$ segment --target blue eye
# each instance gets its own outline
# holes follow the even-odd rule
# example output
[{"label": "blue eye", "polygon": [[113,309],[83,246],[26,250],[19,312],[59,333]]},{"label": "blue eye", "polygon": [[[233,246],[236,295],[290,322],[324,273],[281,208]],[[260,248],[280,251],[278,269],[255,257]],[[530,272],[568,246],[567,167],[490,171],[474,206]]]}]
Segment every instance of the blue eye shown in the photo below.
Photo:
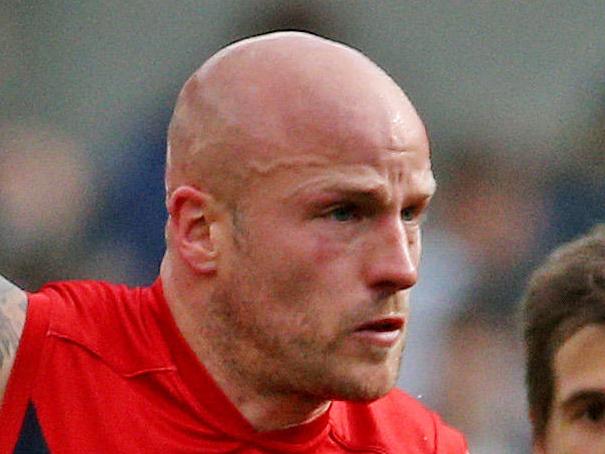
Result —
[{"label": "blue eye", "polygon": [[328,212],[327,215],[334,220],[340,222],[345,222],[350,221],[358,217],[357,211],[356,211],[355,207],[348,205],[343,205],[345,206],[340,206],[333,209]]},{"label": "blue eye", "polygon": [[401,217],[404,222],[410,222],[414,220],[415,216],[415,210],[411,208],[406,208],[401,211]]}]

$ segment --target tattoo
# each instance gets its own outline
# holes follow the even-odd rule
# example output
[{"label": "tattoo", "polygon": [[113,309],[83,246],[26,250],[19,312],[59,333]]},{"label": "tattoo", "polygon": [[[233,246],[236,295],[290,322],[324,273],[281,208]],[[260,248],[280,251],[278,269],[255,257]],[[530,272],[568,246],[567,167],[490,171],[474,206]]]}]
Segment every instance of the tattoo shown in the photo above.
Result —
[{"label": "tattoo", "polygon": [[8,374],[8,369],[12,363],[23,329],[27,305],[27,298],[24,292],[1,276],[0,277],[0,383],[2,375]]}]

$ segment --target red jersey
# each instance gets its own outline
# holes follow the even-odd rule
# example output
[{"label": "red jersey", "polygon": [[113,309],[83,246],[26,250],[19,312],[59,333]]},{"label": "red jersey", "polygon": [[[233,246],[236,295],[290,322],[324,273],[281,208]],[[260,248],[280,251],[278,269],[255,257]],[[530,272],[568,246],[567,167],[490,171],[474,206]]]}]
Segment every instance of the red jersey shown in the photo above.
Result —
[{"label": "red jersey", "polygon": [[38,293],[30,294],[26,323],[0,412],[0,453],[21,452],[51,452],[56,454],[107,453],[300,453],[420,453],[466,454],[467,448],[462,435],[445,425],[438,416],[401,391],[395,390],[371,403],[333,402],[329,410],[312,422],[284,430],[262,433],[255,431],[223,393],[199,361],[177,328],[163,295],[159,279],[152,287],[135,289],[91,281],[58,283],[46,286]]}]

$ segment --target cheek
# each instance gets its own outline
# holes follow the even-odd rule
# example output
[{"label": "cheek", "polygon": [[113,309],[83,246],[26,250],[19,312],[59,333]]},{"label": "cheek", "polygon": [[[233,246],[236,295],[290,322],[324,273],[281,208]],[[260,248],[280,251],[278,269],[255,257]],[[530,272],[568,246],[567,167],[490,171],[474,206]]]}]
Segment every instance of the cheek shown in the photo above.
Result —
[{"label": "cheek", "polygon": [[[333,292],[352,287],[351,279],[356,279],[355,268],[362,256],[360,249],[361,243],[353,229],[336,229],[331,226],[318,223],[314,225],[306,224],[302,227],[298,225],[279,229],[271,228],[262,228],[262,235],[257,231],[245,241],[242,248],[245,263],[240,263],[239,272],[248,274],[247,280],[255,287],[262,283],[266,290],[274,294],[275,298],[286,299],[291,304],[300,299],[310,299],[312,294]],[[342,281],[349,280],[346,287]]]},{"label": "cheek", "polygon": [[346,248],[344,246],[333,241],[330,235],[326,234],[319,234],[318,237],[310,242],[310,247],[312,259],[317,266],[325,266],[336,260],[337,258],[341,256],[346,252]]},{"label": "cheek", "polygon": [[261,248],[260,242],[256,242],[253,247],[248,249],[238,262],[239,268],[238,272],[246,282],[246,287],[256,300],[262,300],[275,307],[281,305],[291,308],[301,304],[301,300],[311,291],[317,280],[317,262],[325,259],[319,258],[323,253],[317,253],[302,238],[297,241],[292,241],[295,236],[290,237],[282,232],[278,232]]},{"label": "cheek", "polygon": [[364,255],[364,245],[370,243],[375,234],[372,229],[372,227],[368,222],[363,224],[339,225],[323,225],[315,230],[308,240],[309,248],[313,251],[314,259],[318,264],[331,265],[334,263],[344,264],[346,263],[351,265]]},{"label": "cheek", "polygon": [[350,249],[348,241],[343,235],[338,236],[328,229],[311,228],[307,231],[279,232],[272,236],[271,241],[274,246],[274,257],[286,268],[293,270],[299,269],[303,272],[313,275],[319,273],[319,269],[330,267],[348,253]]},{"label": "cheek", "polygon": [[345,289],[353,287],[351,282],[342,282],[351,278],[354,260],[348,253],[348,248],[336,242],[326,234],[319,234],[313,237],[300,236],[294,241],[290,241],[288,247],[281,250],[278,254],[271,258],[272,280],[274,291],[279,292],[278,298],[287,300],[291,304],[303,304],[311,307],[317,299],[326,296],[332,295],[337,292],[342,293]]},{"label": "cheek", "polygon": [[316,281],[324,283],[326,292],[334,292],[340,294],[348,293],[355,288],[355,281],[361,281],[362,272],[361,267],[364,254],[361,239],[352,240],[344,237],[336,238],[331,233],[320,233],[310,244],[310,272]]},{"label": "cheek", "polygon": [[544,452],[550,454],[572,454],[590,452],[582,448],[586,446],[586,440],[583,440],[582,434],[576,432],[568,425],[563,424],[558,417],[555,417],[550,420],[546,436]]}]

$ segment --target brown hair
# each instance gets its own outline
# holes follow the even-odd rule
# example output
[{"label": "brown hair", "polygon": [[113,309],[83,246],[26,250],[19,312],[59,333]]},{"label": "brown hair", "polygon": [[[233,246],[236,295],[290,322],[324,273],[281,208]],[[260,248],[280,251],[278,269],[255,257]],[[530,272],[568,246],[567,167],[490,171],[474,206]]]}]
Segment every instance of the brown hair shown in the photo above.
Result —
[{"label": "brown hair", "polygon": [[605,324],[605,223],[595,227],[590,233],[557,248],[532,275],[522,301],[522,311],[526,353],[526,377],[528,400],[533,429],[534,438],[543,437],[550,415],[555,384],[553,365],[553,359],[556,352],[571,335],[588,324]]}]

